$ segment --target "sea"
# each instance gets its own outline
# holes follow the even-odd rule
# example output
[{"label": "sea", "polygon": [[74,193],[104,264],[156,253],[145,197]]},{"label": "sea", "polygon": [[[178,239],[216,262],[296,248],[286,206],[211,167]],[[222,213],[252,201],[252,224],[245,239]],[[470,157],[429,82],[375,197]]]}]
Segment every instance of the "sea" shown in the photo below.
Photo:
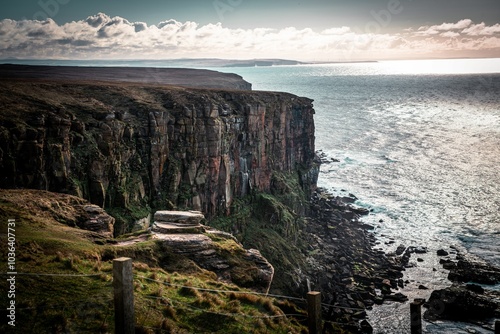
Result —
[{"label": "sea", "polygon": [[[414,266],[403,272],[408,283],[400,292],[408,296],[410,301],[416,298],[428,298],[433,290],[451,286],[435,252],[440,249],[454,253],[454,247],[500,267],[500,59],[453,59],[449,60],[410,60],[280,66],[208,68],[218,71],[236,73],[252,84],[254,90],[283,91],[314,99],[316,135],[316,149],[331,162],[322,164],[318,186],[342,196],[353,194],[357,197],[356,205],[370,209],[370,214],[362,219],[373,227],[379,244],[374,247],[389,253],[394,252],[398,245],[426,247],[427,254],[412,255],[410,263]],[[369,321],[374,328],[374,333],[410,333],[410,312],[408,303],[385,303],[368,312]],[[479,326],[463,323],[441,321],[434,323],[424,322],[424,333],[491,333],[491,325]],[[421,284],[429,290],[418,289]]]}]

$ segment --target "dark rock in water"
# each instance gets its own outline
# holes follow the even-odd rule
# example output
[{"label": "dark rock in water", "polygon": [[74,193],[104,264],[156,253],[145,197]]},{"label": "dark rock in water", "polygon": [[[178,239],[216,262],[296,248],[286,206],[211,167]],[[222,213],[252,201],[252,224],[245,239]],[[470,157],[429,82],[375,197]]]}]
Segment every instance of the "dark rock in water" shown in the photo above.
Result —
[{"label": "dark rock in water", "polygon": [[355,202],[357,198],[353,196],[354,197],[341,197],[340,200],[345,203],[353,203]]},{"label": "dark rock in water", "polygon": [[440,259],[440,264],[442,264],[444,269],[450,270],[456,268],[456,263],[454,261],[447,259]]},{"label": "dark rock in water", "polygon": [[417,261],[420,262],[424,262],[424,259],[420,258],[417,258]]},{"label": "dark rock in water", "polygon": [[446,320],[476,321],[500,316],[500,304],[498,300],[500,293],[491,291],[490,294],[497,294],[497,296],[492,296],[480,295],[461,286],[453,286],[445,289],[433,291],[427,305],[428,309],[424,312],[424,318],[430,321],[434,321],[439,319]]},{"label": "dark rock in water", "polygon": [[423,254],[427,253],[427,248],[422,246],[418,246],[413,248],[413,252],[417,254]]},{"label": "dark rock in water", "polygon": [[466,287],[469,290],[478,294],[482,294],[486,291],[482,287],[476,284],[467,284]]},{"label": "dark rock in water", "polygon": [[449,254],[448,252],[442,249],[440,249],[437,251],[437,255],[440,256],[448,256]]},{"label": "dark rock in water", "polygon": [[403,254],[405,252],[406,248],[404,245],[399,245],[396,250],[395,254],[399,256]]},{"label": "dark rock in water", "polygon": [[365,334],[369,334],[373,333],[373,328],[367,320],[362,320],[360,324],[360,329],[361,333]]},{"label": "dark rock in water", "polygon": [[355,213],[361,215],[367,215],[371,212],[368,209],[364,208],[356,207],[352,207],[351,210]]},{"label": "dark rock in water", "polygon": [[408,297],[407,296],[402,294],[403,293],[398,293],[391,295],[387,295],[385,296],[385,300],[393,301],[402,302],[408,301]]},{"label": "dark rock in water", "polygon": [[423,285],[419,285],[418,289],[419,288],[421,290],[428,290],[428,288],[427,287]]},{"label": "dark rock in water", "polygon": [[474,282],[483,284],[494,285],[500,283],[500,268],[492,266],[486,263],[477,262],[472,259],[466,258],[461,258],[457,263],[455,267],[450,269],[450,272],[448,276],[449,279],[456,282]]}]

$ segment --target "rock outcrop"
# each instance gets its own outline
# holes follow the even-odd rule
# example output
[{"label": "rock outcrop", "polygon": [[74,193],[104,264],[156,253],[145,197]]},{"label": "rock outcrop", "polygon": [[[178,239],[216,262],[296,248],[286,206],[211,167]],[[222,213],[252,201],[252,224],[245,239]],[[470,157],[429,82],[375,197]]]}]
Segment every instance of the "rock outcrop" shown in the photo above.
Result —
[{"label": "rock outcrop", "polygon": [[40,217],[52,219],[62,224],[94,232],[93,236],[99,239],[107,239],[113,237],[113,232],[115,219],[109,215],[100,207],[92,204],[81,198],[74,196],[36,190],[0,189],[0,213],[3,209],[2,206],[10,205],[22,210],[24,214],[29,214],[36,215]]},{"label": "rock outcrop", "polygon": [[201,212],[193,211],[157,211],[154,216],[154,222],[152,228],[154,232],[166,234],[177,233],[200,233],[204,231],[204,227],[201,223],[205,218]]},{"label": "rock outcrop", "polygon": [[[425,305],[427,309],[424,314],[424,318],[429,321],[442,320],[451,320],[474,323],[493,330],[494,323],[492,320],[500,317],[500,291],[494,287],[500,282],[500,268],[477,257],[454,248],[457,252],[455,259],[451,256],[440,261],[444,268],[450,270],[448,277],[454,284],[447,288],[433,291],[429,299]],[[444,255],[444,252],[439,252],[445,257],[451,254]]]},{"label": "rock outcrop", "polygon": [[[100,207],[126,210],[117,214],[110,210],[112,216],[137,219],[145,218],[152,208],[187,208],[203,212],[208,218],[229,213],[234,197],[242,197],[254,191],[270,191],[273,171],[296,174],[305,189],[313,189],[319,172],[315,162],[313,108],[311,100],[284,93],[266,92],[205,90],[122,83],[81,83],[43,80],[3,80],[0,84],[0,103],[2,111],[0,118],[0,188],[32,188],[72,194],[86,199]],[[115,227],[117,234],[130,230],[130,226],[117,223]]]},{"label": "rock outcrop", "polygon": [[455,285],[445,289],[433,291],[426,305],[428,309],[424,312],[424,318],[431,321],[441,319],[473,322],[482,321],[486,321],[500,316],[500,292],[492,290],[490,291],[483,291],[481,287],[476,285],[462,286]]},{"label": "rock outcrop", "polygon": [[162,252],[167,254],[171,253],[186,257],[193,261],[199,267],[212,272],[216,274],[218,279],[228,283],[233,283],[239,286],[248,288],[263,293],[268,293],[274,276],[274,267],[262,256],[258,250],[252,249],[244,249],[243,246],[232,238],[223,239],[219,233],[198,234],[194,233],[189,234],[177,233],[172,234],[160,233],[154,233],[154,238],[159,245]]},{"label": "rock outcrop", "polygon": [[246,250],[231,234],[216,230],[201,224],[205,218],[201,212],[191,211],[165,211],[157,211],[154,215],[154,221],[152,229],[153,237],[160,244],[171,252],[185,256],[192,260],[201,268],[214,272],[220,280],[251,288],[259,292],[268,293],[274,276],[274,268],[261,254],[258,250],[252,249]]}]

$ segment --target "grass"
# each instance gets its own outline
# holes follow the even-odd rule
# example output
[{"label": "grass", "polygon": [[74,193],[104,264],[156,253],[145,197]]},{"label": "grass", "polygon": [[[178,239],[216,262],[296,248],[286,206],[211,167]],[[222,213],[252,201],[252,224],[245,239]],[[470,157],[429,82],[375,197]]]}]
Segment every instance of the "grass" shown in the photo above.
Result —
[{"label": "grass", "polygon": [[[16,332],[35,333],[109,333],[114,331],[114,315],[112,277],[112,258],[126,256],[134,258],[134,292],[137,333],[198,333],[202,332],[219,333],[305,333],[305,327],[300,321],[306,318],[304,312],[279,300],[262,296],[257,296],[239,286],[219,281],[214,273],[199,268],[190,260],[169,250],[150,240],[128,246],[104,245],[94,243],[93,234],[61,223],[32,203],[30,211],[20,203],[28,198],[33,201],[35,193],[0,190],[1,251],[5,254],[6,223],[8,219],[16,218],[16,269],[18,273],[52,274],[52,276],[16,275]],[[218,251],[238,259],[238,248],[233,240],[222,239],[218,241]],[[58,203],[60,209],[69,216],[71,206],[57,195],[40,191],[43,199]],[[8,305],[7,294],[0,294],[0,304]],[[287,312],[304,315],[300,317],[282,317]],[[8,332],[6,321],[0,324],[0,332]],[[0,288],[6,292],[6,280],[2,279]],[[1,262],[0,266],[7,267],[6,262]],[[1,316],[6,317],[4,307]]]}]

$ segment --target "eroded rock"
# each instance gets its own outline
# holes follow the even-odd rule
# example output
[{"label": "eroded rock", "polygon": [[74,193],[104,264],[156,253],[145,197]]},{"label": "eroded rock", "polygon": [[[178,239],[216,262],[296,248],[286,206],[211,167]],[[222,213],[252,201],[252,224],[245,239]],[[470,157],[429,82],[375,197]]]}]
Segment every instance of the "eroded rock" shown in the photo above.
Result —
[{"label": "eroded rock", "polygon": [[96,205],[84,205],[83,209],[87,215],[87,217],[81,217],[80,221],[81,221],[78,225],[80,228],[91,231],[96,232],[104,236],[109,238],[113,237],[113,227],[115,219],[108,214],[100,207]]},{"label": "eroded rock", "polygon": [[266,293],[269,291],[274,275],[274,267],[256,250],[244,250],[241,245],[231,239],[229,248],[225,248],[205,234],[155,234],[158,243],[169,251],[185,256],[193,261],[201,268],[214,272],[220,280],[233,283],[243,287],[247,287],[259,292]]}]

